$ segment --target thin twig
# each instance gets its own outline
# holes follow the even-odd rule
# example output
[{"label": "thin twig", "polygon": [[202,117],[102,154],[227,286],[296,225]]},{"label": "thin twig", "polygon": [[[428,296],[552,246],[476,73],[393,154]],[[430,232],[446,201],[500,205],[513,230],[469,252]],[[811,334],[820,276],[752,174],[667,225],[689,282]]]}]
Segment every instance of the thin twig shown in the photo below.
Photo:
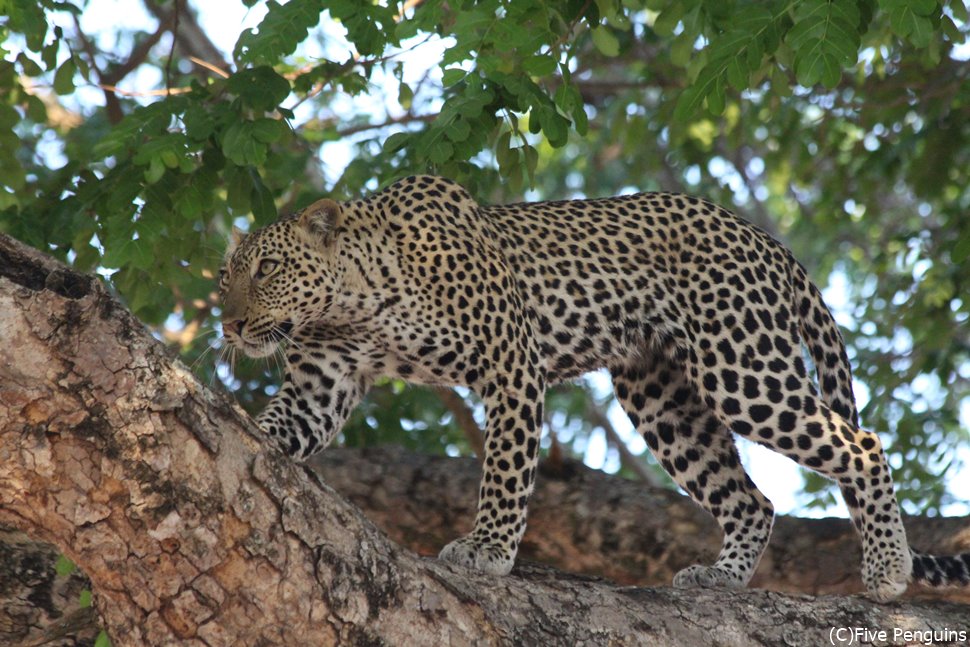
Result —
[{"label": "thin twig", "polygon": [[[97,64],[96,53],[94,46],[81,29],[79,18],[76,14],[72,14],[76,33],[81,43],[83,51],[85,52],[90,62],[90,66],[95,72],[99,81],[103,83],[106,79],[106,75]],[[105,90],[104,93],[105,98],[106,112],[109,122],[113,124],[120,122],[124,115],[119,101],[116,95],[112,91]]]},{"label": "thin twig", "polygon": [[188,59],[197,65],[209,70],[223,78],[229,78],[230,74],[213,64],[194,56],[189,56]]},{"label": "thin twig", "polygon": [[[337,130],[336,134],[340,137],[345,137],[371,130],[376,130],[390,126],[418,122],[430,122],[437,118],[438,114],[413,115],[409,113],[400,117],[394,117],[380,123],[370,124],[360,124]],[[305,129],[316,124],[322,124],[325,128],[337,123],[338,119],[328,119],[305,122],[300,128]]]},{"label": "thin twig", "polygon": [[172,87],[171,82],[171,69],[174,58],[176,48],[178,41],[178,33],[180,18],[182,0],[174,0],[173,7],[173,22],[171,31],[172,35],[172,42],[168,58],[165,69],[165,75],[166,89],[170,91]]},{"label": "thin twig", "polygon": [[171,20],[161,20],[156,30],[150,35],[135,46],[125,62],[107,71],[101,78],[102,83],[115,85],[142,64],[147,58],[151,50],[161,39],[165,32],[171,30]]},{"label": "thin twig", "polygon": [[125,90],[112,85],[101,84],[97,84],[97,87],[110,92],[124,96],[132,97],[164,96],[187,93],[191,91],[191,87],[186,86],[182,87],[159,89],[155,90],[135,91]]}]

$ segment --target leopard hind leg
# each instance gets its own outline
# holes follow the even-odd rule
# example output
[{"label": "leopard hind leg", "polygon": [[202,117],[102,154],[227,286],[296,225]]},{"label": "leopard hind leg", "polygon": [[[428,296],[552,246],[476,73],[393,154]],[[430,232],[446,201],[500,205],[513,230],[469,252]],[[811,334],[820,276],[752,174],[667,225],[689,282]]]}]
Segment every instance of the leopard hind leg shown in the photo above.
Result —
[{"label": "leopard hind leg", "polygon": [[747,585],[754,573],[769,539],[774,517],[773,506],[747,475],[739,459],[733,436],[701,399],[674,358],[659,353],[646,357],[638,357],[632,364],[612,369],[615,395],[638,431],[643,436],[654,455],[674,481],[714,517],[724,532],[721,550],[713,565],[693,565],[677,573],[674,578],[674,586],[721,586],[741,588]]}]

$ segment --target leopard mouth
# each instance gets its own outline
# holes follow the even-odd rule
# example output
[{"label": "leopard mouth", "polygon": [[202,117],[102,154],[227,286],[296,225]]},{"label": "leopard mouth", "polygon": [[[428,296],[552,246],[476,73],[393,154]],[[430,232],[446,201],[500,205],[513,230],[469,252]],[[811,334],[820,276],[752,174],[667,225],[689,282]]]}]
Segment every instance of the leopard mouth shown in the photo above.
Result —
[{"label": "leopard mouth", "polygon": [[253,339],[247,339],[243,336],[235,336],[231,338],[227,338],[230,344],[237,346],[247,356],[253,358],[260,358],[272,355],[282,343],[291,341],[290,334],[296,325],[291,320],[287,319],[272,326],[270,330]]}]

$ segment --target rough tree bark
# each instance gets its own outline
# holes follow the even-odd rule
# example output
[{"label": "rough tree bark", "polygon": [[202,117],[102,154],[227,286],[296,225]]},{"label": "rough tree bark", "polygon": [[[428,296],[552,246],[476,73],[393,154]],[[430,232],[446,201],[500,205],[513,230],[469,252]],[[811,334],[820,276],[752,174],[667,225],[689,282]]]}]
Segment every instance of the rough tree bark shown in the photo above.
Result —
[{"label": "rough tree bark", "polygon": [[[543,462],[530,508],[529,525],[520,550],[521,558],[630,585],[668,585],[677,571],[692,564],[713,562],[720,548],[721,533],[712,517],[686,497],[668,489],[653,488],[588,468],[577,461],[565,460],[561,466]],[[474,514],[479,473],[477,460],[411,454],[396,448],[381,447],[362,450],[332,448],[310,460],[327,483],[357,506],[393,540],[421,554],[432,555],[454,537],[469,530]],[[771,541],[751,586],[790,593],[847,595],[863,591],[860,574],[861,548],[857,534],[847,519],[777,518]],[[922,552],[948,554],[970,551],[970,518],[905,518],[909,541]],[[970,591],[963,589],[931,589],[912,586],[906,597],[941,598],[970,604]]]},{"label": "rough tree bark", "polygon": [[[506,579],[483,576],[418,556],[394,543],[312,471],[263,446],[250,421],[228,400],[205,389],[94,279],[73,272],[41,254],[0,235],[0,521],[58,547],[90,577],[96,607],[115,645],[428,644],[602,645],[607,644],[821,644],[835,627],[858,627],[892,630],[965,630],[970,628],[970,608],[947,601],[908,601],[880,607],[860,597],[805,597],[762,591],[685,590],[624,587],[592,577],[562,574],[549,567],[522,564]],[[616,519],[617,536],[631,531]],[[682,528],[675,523],[667,530],[673,538]]]}]

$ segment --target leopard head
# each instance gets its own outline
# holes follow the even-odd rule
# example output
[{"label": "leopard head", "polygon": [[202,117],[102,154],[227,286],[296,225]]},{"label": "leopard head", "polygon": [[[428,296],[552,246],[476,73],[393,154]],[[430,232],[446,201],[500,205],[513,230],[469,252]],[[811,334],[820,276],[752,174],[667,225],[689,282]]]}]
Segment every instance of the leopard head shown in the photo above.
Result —
[{"label": "leopard head", "polygon": [[339,279],[332,247],[340,229],[342,214],[341,206],[333,200],[323,199],[292,216],[286,216],[263,228],[244,234],[234,229],[220,275],[221,315],[223,334],[228,343],[251,357],[270,356],[292,332],[323,319],[330,307]]}]

